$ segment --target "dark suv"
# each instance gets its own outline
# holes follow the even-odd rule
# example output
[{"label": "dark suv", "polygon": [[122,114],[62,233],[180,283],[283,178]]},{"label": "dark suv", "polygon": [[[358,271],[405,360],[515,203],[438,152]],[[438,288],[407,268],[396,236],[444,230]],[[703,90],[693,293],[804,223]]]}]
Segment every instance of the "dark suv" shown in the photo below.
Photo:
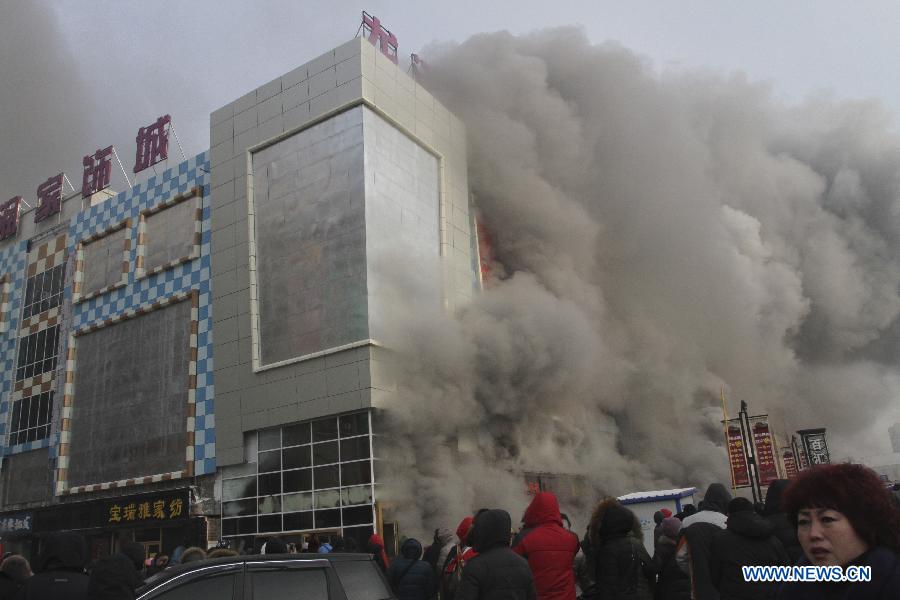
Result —
[{"label": "dark suv", "polygon": [[394,598],[381,571],[369,554],[337,554],[294,554],[241,556],[198,561],[170,568],[150,578],[136,593],[137,600],[272,600],[385,600]]}]

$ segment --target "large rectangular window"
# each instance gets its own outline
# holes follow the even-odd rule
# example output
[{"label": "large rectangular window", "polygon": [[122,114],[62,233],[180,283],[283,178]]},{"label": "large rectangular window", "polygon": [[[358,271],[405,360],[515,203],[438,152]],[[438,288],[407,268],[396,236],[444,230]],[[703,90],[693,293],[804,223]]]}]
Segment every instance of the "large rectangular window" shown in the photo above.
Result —
[{"label": "large rectangular window", "polygon": [[28,278],[23,306],[23,320],[57,306],[61,303],[64,286],[65,265],[62,264]]},{"label": "large rectangular window", "polygon": [[82,298],[102,292],[123,283],[125,276],[123,265],[127,259],[126,255],[128,239],[128,228],[126,223],[117,229],[106,234],[99,238],[83,244],[81,248],[83,253],[82,276],[78,297]]},{"label": "large rectangular window", "polygon": [[269,365],[364,340],[369,337],[366,292],[366,236],[362,108],[353,108],[253,154],[252,208],[254,212],[256,253],[253,259],[257,273],[257,290],[260,364]]},{"label": "large rectangular window", "polygon": [[257,462],[223,469],[223,530],[225,536],[272,532],[352,528],[373,525],[373,495],[371,437],[368,411],[263,430],[253,433],[248,445],[257,447],[253,455]]},{"label": "large rectangular window", "polygon": [[59,326],[57,325],[19,339],[19,347],[16,376],[17,382],[43,373],[52,371],[56,366]]},{"label": "large rectangular window", "polygon": [[180,301],[75,337],[75,375],[70,431],[68,485],[73,487],[181,471],[186,467],[187,419],[191,355],[192,301]]},{"label": "large rectangular window", "polygon": [[193,195],[188,198],[180,201],[161,210],[148,211],[141,216],[144,228],[143,243],[143,256],[142,269],[144,273],[151,273],[177,264],[195,257],[199,253],[198,224],[200,219],[198,197]]},{"label": "large rectangular window", "polygon": [[9,445],[13,446],[18,444],[43,439],[49,436],[52,416],[53,398],[53,391],[32,396],[13,401],[12,416],[11,415]]}]

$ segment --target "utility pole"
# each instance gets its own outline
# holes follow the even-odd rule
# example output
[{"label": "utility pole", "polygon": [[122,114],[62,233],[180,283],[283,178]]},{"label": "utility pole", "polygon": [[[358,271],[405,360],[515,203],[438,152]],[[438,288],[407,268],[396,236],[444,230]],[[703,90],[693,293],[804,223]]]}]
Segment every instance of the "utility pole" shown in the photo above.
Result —
[{"label": "utility pole", "polygon": [[745,447],[750,477],[751,490],[754,504],[760,502],[762,498],[761,488],[760,486],[752,435],[750,427],[746,401],[742,400],[739,415],[739,420],[744,446]]}]

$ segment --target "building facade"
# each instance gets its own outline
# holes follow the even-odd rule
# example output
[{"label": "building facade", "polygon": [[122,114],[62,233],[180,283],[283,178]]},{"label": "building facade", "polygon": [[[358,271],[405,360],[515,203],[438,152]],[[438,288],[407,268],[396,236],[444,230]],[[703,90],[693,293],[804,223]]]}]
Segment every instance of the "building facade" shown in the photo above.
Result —
[{"label": "building facade", "polygon": [[382,342],[392,324],[391,305],[397,256],[416,257],[415,281],[424,301],[452,310],[468,300],[478,285],[477,253],[468,192],[463,125],[417,83],[367,41],[359,37],[238,98],[210,115],[210,151],[179,163],[121,193],[66,198],[58,216],[36,222],[23,212],[17,235],[0,242],[0,431],[3,447],[0,535],[7,546],[28,552],[47,533],[67,528],[84,532],[96,557],[112,551],[124,540],[142,541],[150,552],[171,552],[177,545],[209,543],[224,538],[246,545],[275,532],[295,542],[313,532],[365,539],[383,524],[379,499],[377,410],[389,410],[396,387],[388,366],[394,358]]}]

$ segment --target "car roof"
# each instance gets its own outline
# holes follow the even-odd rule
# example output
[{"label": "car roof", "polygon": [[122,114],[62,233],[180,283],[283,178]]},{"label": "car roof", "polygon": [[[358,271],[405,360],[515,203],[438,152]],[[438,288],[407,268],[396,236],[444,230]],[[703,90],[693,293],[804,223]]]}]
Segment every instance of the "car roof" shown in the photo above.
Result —
[{"label": "car roof", "polygon": [[144,584],[136,590],[138,594],[143,593],[173,578],[194,570],[216,566],[221,566],[239,563],[251,562],[256,563],[262,562],[307,561],[324,561],[334,562],[357,561],[372,561],[372,555],[365,553],[299,553],[297,554],[260,554],[244,555],[198,560],[182,564],[177,564],[170,566],[146,580]]}]

